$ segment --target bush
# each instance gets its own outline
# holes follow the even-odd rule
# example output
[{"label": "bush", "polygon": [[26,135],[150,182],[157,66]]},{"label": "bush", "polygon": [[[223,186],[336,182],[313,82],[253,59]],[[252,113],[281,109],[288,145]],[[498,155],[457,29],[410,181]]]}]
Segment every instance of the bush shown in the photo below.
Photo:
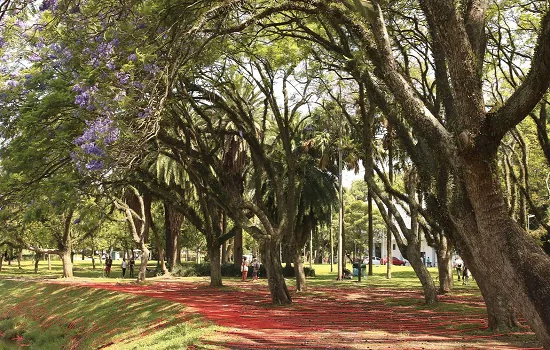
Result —
[{"label": "bush", "polygon": [[[286,265],[283,269],[283,273],[284,277],[295,277],[294,267],[291,265]],[[304,267],[304,271],[305,277],[314,277],[316,276],[315,271],[315,269],[305,266]]]},{"label": "bush", "polygon": [[241,274],[240,267],[232,263],[223,263],[221,267],[221,272],[222,276],[227,277],[236,277],[241,276]]},{"label": "bush", "polygon": [[[178,265],[174,266],[172,271],[172,275],[179,277],[204,276],[210,276],[210,263],[202,263],[200,264]],[[237,277],[241,276],[240,266],[236,266],[232,263],[225,263],[221,265],[221,273],[223,277]],[[266,272],[265,268],[262,264],[260,267],[259,276],[266,277]],[[252,274],[252,269],[253,268],[249,267],[249,278]]]}]

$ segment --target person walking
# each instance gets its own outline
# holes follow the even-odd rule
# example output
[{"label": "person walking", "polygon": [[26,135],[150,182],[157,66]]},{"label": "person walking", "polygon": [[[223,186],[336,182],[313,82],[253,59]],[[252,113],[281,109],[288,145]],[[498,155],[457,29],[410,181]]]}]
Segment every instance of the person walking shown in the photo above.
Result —
[{"label": "person walking", "polygon": [[252,270],[252,275],[253,281],[259,280],[258,279],[258,277],[260,268],[260,264],[256,257],[253,257],[252,264],[253,272]]},{"label": "person walking", "polygon": [[126,269],[127,267],[127,263],[124,257],[121,264],[122,272],[122,278],[125,278]]},{"label": "person walking", "polygon": [[247,257],[243,257],[241,265],[242,281],[246,281],[248,273]]},{"label": "person walking", "polygon": [[105,273],[107,277],[110,277],[110,273],[112,264],[112,260],[110,256],[107,256],[105,264]]},{"label": "person walking", "polygon": [[455,259],[454,264],[453,264],[456,270],[458,278],[458,281],[460,281],[462,277],[462,268],[464,264],[463,260],[458,256]]}]

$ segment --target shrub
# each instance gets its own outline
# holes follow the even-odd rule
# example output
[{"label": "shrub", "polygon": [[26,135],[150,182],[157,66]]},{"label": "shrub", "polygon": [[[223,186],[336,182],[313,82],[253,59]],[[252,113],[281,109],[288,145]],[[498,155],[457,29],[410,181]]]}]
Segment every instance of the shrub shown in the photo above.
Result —
[{"label": "shrub", "polygon": [[[283,269],[283,273],[284,277],[295,277],[294,267],[291,265],[286,265]],[[304,267],[304,273],[306,277],[314,277],[316,276],[315,271],[315,269],[305,266]]]},{"label": "shrub", "polygon": [[[202,276],[210,276],[210,263],[202,263],[201,264],[181,265],[176,265],[172,271],[172,275],[179,277]],[[221,265],[221,273],[223,277],[237,277],[241,276],[240,266],[236,266],[232,263],[225,263]],[[259,275],[266,277],[266,272],[265,267],[261,264]],[[251,269],[249,266],[249,276],[251,276]]]}]

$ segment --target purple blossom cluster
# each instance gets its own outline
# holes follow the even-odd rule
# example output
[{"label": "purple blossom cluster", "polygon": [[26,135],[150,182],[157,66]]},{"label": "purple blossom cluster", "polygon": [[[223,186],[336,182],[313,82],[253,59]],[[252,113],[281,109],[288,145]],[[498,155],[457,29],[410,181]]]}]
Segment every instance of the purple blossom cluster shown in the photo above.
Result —
[{"label": "purple blossom cluster", "polygon": [[19,84],[20,83],[16,80],[10,79],[6,81],[6,83],[7,87],[12,88],[14,88],[18,86]]},{"label": "purple blossom cluster", "polygon": [[123,72],[120,71],[115,74],[120,84],[125,86],[126,85],[129,83],[130,79],[130,74]]},{"label": "purple blossom cluster", "polygon": [[156,75],[160,70],[160,67],[155,64],[145,64],[144,66],[144,70],[152,75]]},{"label": "purple blossom cluster", "polygon": [[97,93],[98,89],[97,85],[92,86],[90,87],[79,84],[75,84],[72,89],[73,92],[76,92],[74,103],[80,107],[80,108],[84,108],[88,110],[94,110],[95,108],[93,101],[93,96]]},{"label": "purple blossom cluster", "polygon": [[43,1],[39,7],[40,12],[41,11],[50,10],[52,11],[55,10],[55,9],[57,5],[57,0],[43,0]]},{"label": "purple blossom cluster", "polygon": [[119,45],[119,39],[116,38],[112,40],[107,42],[103,41],[102,37],[99,36],[94,39],[98,44],[95,51],[88,47],[81,52],[86,55],[90,55],[90,63],[93,67],[97,68],[104,62],[107,68],[113,71],[116,67],[114,59],[116,47]]},{"label": "purple blossom cluster", "polygon": [[114,124],[113,120],[109,118],[105,117],[100,117],[93,121],[87,121],[86,123],[87,127],[83,134],[76,139],[75,140],[75,144],[81,146],[85,144],[93,143],[97,143],[99,142],[104,144],[109,145],[115,142],[118,138],[119,134],[119,130]]},{"label": "purple blossom cluster", "polygon": [[146,118],[150,116],[152,111],[150,107],[146,107],[138,112],[137,115],[140,118]]},{"label": "purple blossom cluster", "polygon": [[[106,117],[100,117],[94,121],[86,122],[87,127],[82,135],[75,139],[74,143],[79,147],[86,159],[88,160],[84,166],[85,169],[90,170],[100,170],[104,167],[104,162],[102,159],[106,153],[104,148],[117,140],[119,135],[119,131],[112,120]],[[81,164],[76,155],[72,157],[77,159],[77,164]]]}]

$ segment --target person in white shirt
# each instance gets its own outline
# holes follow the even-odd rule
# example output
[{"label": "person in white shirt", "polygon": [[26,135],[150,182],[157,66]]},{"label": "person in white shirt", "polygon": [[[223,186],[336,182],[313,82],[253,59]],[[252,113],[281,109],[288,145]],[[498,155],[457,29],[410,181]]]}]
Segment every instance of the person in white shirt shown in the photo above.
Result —
[{"label": "person in white shirt", "polygon": [[127,262],[126,262],[125,258],[123,258],[121,266],[122,268],[122,278],[126,277],[125,276],[127,266]]},{"label": "person in white shirt", "polygon": [[456,270],[458,278],[458,280],[459,282],[462,278],[462,268],[464,264],[463,260],[458,256],[455,259],[454,264],[453,264]]},{"label": "person in white shirt", "polygon": [[248,273],[248,266],[247,259],[248,258],[244,257],[243,258],[241,265],[242,281],[246,281]]}]

